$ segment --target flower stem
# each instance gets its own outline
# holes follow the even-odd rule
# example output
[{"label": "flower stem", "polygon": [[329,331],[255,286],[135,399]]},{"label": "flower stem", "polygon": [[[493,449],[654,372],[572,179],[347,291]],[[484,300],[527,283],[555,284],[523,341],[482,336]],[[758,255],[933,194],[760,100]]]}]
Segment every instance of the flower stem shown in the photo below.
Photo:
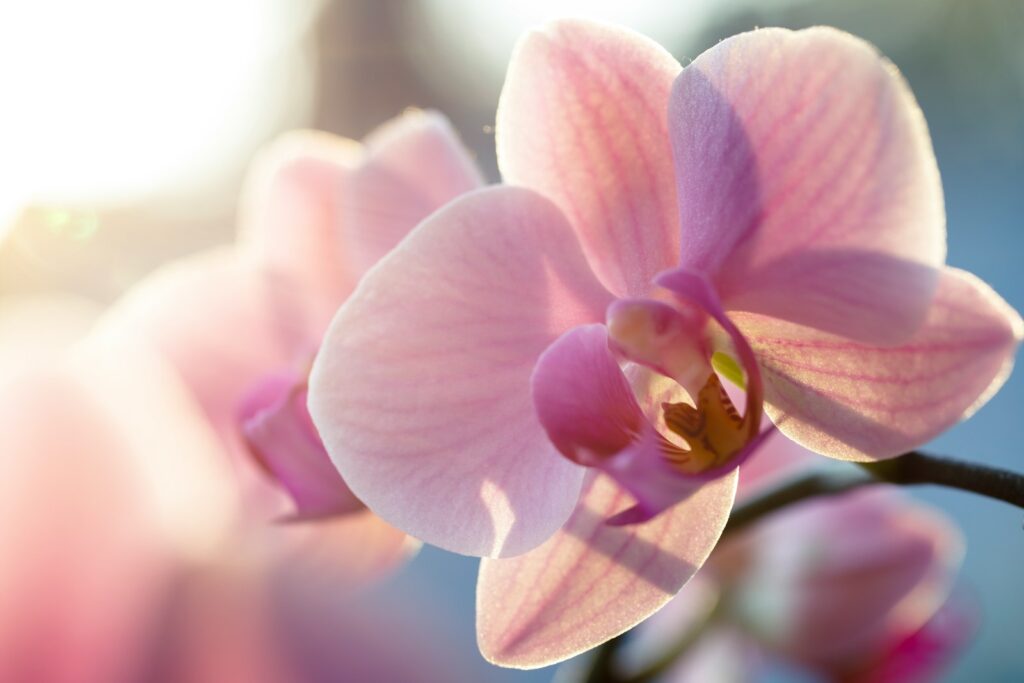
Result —
[{"label": "flower stem", "polygon": [[[858,463],[859,467],[833,471],[808,473],[786,482],[736,507],[731,514],[722,535],[732,534],[777,511],[799,502],[819,497],[842,494],[867,485],[882,483],[901,485],[933,484],[966,491],[1009,503],[1024,510],[1024,474],[916,451],[912,451],[892,459],[870,463]],[[639,673],[627,676],[618,672],[615,665],[615,655],[628,633],[597,647],[590,668],[582,680],[586,683],[648,683],[688,652],[700,638],[709,619],[685,633],[667,654]]]},{"label": "flower stem", "polygon": [[1024,509],[1024,475],[1011,471],[949,458],[912,451],[899,457],[873,463],[862,463],[861,467],[877,479],[889,483],[904,485],[933,484],[967,491],[1009,503]]}]

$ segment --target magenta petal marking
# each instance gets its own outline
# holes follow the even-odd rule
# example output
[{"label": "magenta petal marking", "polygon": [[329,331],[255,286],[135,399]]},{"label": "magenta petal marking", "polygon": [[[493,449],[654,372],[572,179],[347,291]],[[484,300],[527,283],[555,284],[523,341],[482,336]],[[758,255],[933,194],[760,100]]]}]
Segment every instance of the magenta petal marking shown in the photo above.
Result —
[{"label": "magenta petal marking", "polygon": [[[608,475],[633,496],[636,505],[618,513],[608,521],[615,526],[645,522],[693,495],[699,488],[732,472],[756,449],[767,432],[758,435],[726,463],[697,474],[684,474],[666,459],[666,448],[676,448],[654,426],[663,401],[679,401],[681,393],[680,386],[635,365],[632,385],[608,348],[608,336],[603,325],[578,326],[564,334],[546,350],[538,362],[531,380],[534,402],[540,422],[559,452],[575,462],[598,469]],[[642,399],[636,400],[635,389]]]},{"label": "magenta petal marking", "polygon": [[332,463],[315,429],[306,407],[307,388],[305,380],[291,375],[274,375],[263,380],[245,399],[239,417],[242,433],[256,462],[289,493],[297,506],[297,518],[308,519],[345,514],[362,510],[364,506],[351,492]]},{"label": "magenta petal marking", "polygon": [[531,377],[531,389],[539,420],[553,443],[564,456],[580,464],[594,466],[629,447],[640,431],[645,419],[627,380],[615,359],[608,349],[608,339],[605,327],[599,323],[577,327],[565,333],[542,354]]}]

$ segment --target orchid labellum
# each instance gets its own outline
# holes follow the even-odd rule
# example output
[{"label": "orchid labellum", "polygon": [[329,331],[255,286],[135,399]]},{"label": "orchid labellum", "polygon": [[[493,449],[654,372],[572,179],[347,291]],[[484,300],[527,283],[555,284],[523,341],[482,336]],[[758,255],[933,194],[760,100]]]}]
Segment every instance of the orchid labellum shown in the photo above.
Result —
[{"label": "orchid labellum", "polygon": [[[902,77],[871,45],[835,29],[757,30],[721,42],[684,67],[653,42],[620,28],[563,20],[523,38],[512,59],[497,116],[498,161],[505,184],[468,193],[432,214],[363,278],[332,322],[309,379],[309,410],[329,455],[356,497],[382,518],[419,539],[484,560],[478,588],[478,637],[485,656],[500,664],[532,668],[570,657],[630,628],[668,601],[702,565],[719,538],[733,504],[737,469],[761,444],[764,413],[788,436],[823,455],[846,460],[882,460],[924,443],[974,410],[1003,382],[1022,331],[1020,318],[990,288],[969,274],[946,266],[942,188],[924,119]],[[746,390],[737,406],[725,390],[729,382]]]}]

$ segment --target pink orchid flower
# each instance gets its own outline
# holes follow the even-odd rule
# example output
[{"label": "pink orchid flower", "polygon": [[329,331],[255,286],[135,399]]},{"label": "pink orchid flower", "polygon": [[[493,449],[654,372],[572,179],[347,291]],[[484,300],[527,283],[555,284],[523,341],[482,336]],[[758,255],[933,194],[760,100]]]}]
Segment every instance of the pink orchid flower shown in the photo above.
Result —
[{"label": "pink orchid flower", "polygon": [[[826,680],[865,683],[930,680],[972,634],[971,621],[962,603],[948,598],[963,552],[963,541],[956,527],[944,515],[893,490],[874,488],[814,501],[781,512],[719,545],[696,582],[641,628],[626,653],[630,660],[649,661],[681,635],[703,627],[696,648],[680,661],[666,681],[703,680],[693,677],[695,670],[719,671],[714,680],[750,681],[770,657],[818,673]],[[741,468],[742,499],[763,488],[778,475],[808,464],[810,453],[782,436],[774,436],[758,452],[757,468]]]},{"label": "pink orchid flower", "polygon": [[363,144],[316,132],[292,132],[273,144],[256,165],[246,187],[239,244],[197,255],[165,267],[134,288],[100,324],[110,335],[146,340],[173,362],[221,437],[249,503],[249,525],[262,530],[273,516],[295,519],[334,518],[338,521],[296,531],[296,525],[280,525],[267,531],[282,542],[318,527],[328,538],[344,525],[339,544],[349,543],[347,562],[366,562],[383,570],[406,558],[416,544],[403,533],[381,522],[354,497],[330,462],[305,408],[307,371],[331,316],[354,288],[360,277],[422,218],[452,198],[481,184],[480,174],[444,118],[432,112],[409,112],[373,133]]},{"label": "pink orchid flower", "polygon": [[[526,36],[514,52],[497,114],[498,161],[506,184],[468,194],[433,214],[366,276],[333,321],[310,375],[309,409],[329,454],[356,496],[387,521],[432,545],[485,558],[478,587],[478,639],[486,658],[517,668],[547,665],[585,650],[639,623],[671,598],[706,560],[729,516],[738,466],[759,442],[762,410],[792,438],[827,456],[856,460],[884,459],[921,444],[970,413],[1002,383],[1022,333],[1021,319],[989,287],[967,273],[946,267],[941,183],[923,117],[903,79],[870,45],[834,29],[761,30],[724,40],[684,68],[658,45],[625,29],[563,20]],[[747,389],[742,415],[722,392],[715,368]]]},{"label": "pink orchid flower", "polygon": [[[143,680],[179,683],[307,683],[345,680],[454,682],[477,680],[458,659],[443,655],[450,641],[443,625],[400,611],[376,609],[372,612],[344,589],[360,587],[372,570],[356,561],[336,562],[328,553],[278,554],[266,562],[238,532],[237,513],[240,502],[215,434],[172,368],[149,351],[93,337],[63,355],[53,353],[39,369],[25,371],[24,356],[16,376],[0,363],[0,542],[6,550],[0,557],[0,679],[6,683],[136,683]],[[390,656],[395,639],[405,644],[401,658]],[[7,360],[7,338],[0,338],[0,360]],[[309,635],[325,631],[332,635],[314,642]],[[348,547],[359,547],[357,535]]]}]

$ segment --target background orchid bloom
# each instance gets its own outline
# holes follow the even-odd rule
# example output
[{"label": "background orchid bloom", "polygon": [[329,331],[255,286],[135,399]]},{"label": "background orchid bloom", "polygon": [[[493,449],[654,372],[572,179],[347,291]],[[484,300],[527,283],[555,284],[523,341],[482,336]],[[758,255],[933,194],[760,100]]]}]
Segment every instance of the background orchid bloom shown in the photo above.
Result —
[{"label": "background orchid bloom", "polygon": [[[453,658],[444,625],[400,611],[363,604],[350,593],[377,572],[356,555],[341,562],[329,552],[275,555],[269,562],[238,528],[238,515],[244,505],[215,432],[172,367],[149,350],[98,335],[51,357],[34,369],[0,367],[0,540],[7,551],[0,558],[0,679],[7,683],[130,683],[145,681],[176,683],[316,683],[349,679],[402,683],[412,680],[448,682],[477,680],[457,657]],[[395,640],[403,643],[403,657],[392,657]],[[5,335],[0,340],[3,357],[11,348]]]},{"label": "background orchid bloom", "polygon": [[[657,44],[623,29],[565,20],[524,37],[513,56],[497,116],[498,160],[506,185],[463,196],[434,214],[366,276],[333,321],[310,376],[310,412],[332,459],[356,495],[381,517],[418,538],[456,552],[512,560],[483,561],[478,588],[478,638],[485,657],[506,666],[537,667],[579,653],[633,626],[669,600],[705,560],[724,526],[733,502],[736,468],[758,443],[762,402],[783,431],[819,452],[850,460],[888,457],[922,443],[969,413],[1002,383],[1021,333],[1020,319],[994,292],[970,275],[946,267],[941,187],[925,124],[909,90],[890,63],[861,40],[832,29],[754,31],[719,43],[684,69]],[[722,389],[711,362],[748,390],[741,416]],[[691,395],[658,387],[635,369],[657,372]],[[615,530],[603,521],[640,522],[653,521]]]},{"label": "background orchid bloom", "polygon": [[355,286],[362,274],[434,208],[480,183],[479,173],[443,116],[415,110],[378,129],[362,144],[317,132],[292,132],[273,144],[254,168],[246,190],[239,244],[174,262],[135,287],[100,323],[106,334],[151,342],[175,365],[233,458],[239,481],[250,503],[249,520],[260,530],[275,517],[338,519],[317,527],[317,532],[282,524],[267,532],[281,541],[319,532],[347,548],[353,559],[386,568],[405,558],[414,542],[365,510],[330,463],[305,409],[306,373],[330,317]]},{"label": "background orchid bloom", "polygon": [[[964,644],[973,631],[972,621],[962,602],[948,597],[963,553],[963,542],[956,527],[942,514],[892,489],[870,488],[789,508],[722,542],[708,562],[698,584],[686,590],[640,630],[630,658],[646,661],[691,629],[704,629],[692,654],[683,658],[666,681],[691,681],[695,668],[720,666],[723,642],[729,642],[730,665],[720,670],[735,672],[724,680],[753,681],[768,657],[815,672],[826,680],[865,683],[931,680]],[[740,469],[746,497],[761,489],[780,469],[791,470],[793,461],[808,462],[799,446],[780,436],[767,442],[758,454],[759,470]]]}]

